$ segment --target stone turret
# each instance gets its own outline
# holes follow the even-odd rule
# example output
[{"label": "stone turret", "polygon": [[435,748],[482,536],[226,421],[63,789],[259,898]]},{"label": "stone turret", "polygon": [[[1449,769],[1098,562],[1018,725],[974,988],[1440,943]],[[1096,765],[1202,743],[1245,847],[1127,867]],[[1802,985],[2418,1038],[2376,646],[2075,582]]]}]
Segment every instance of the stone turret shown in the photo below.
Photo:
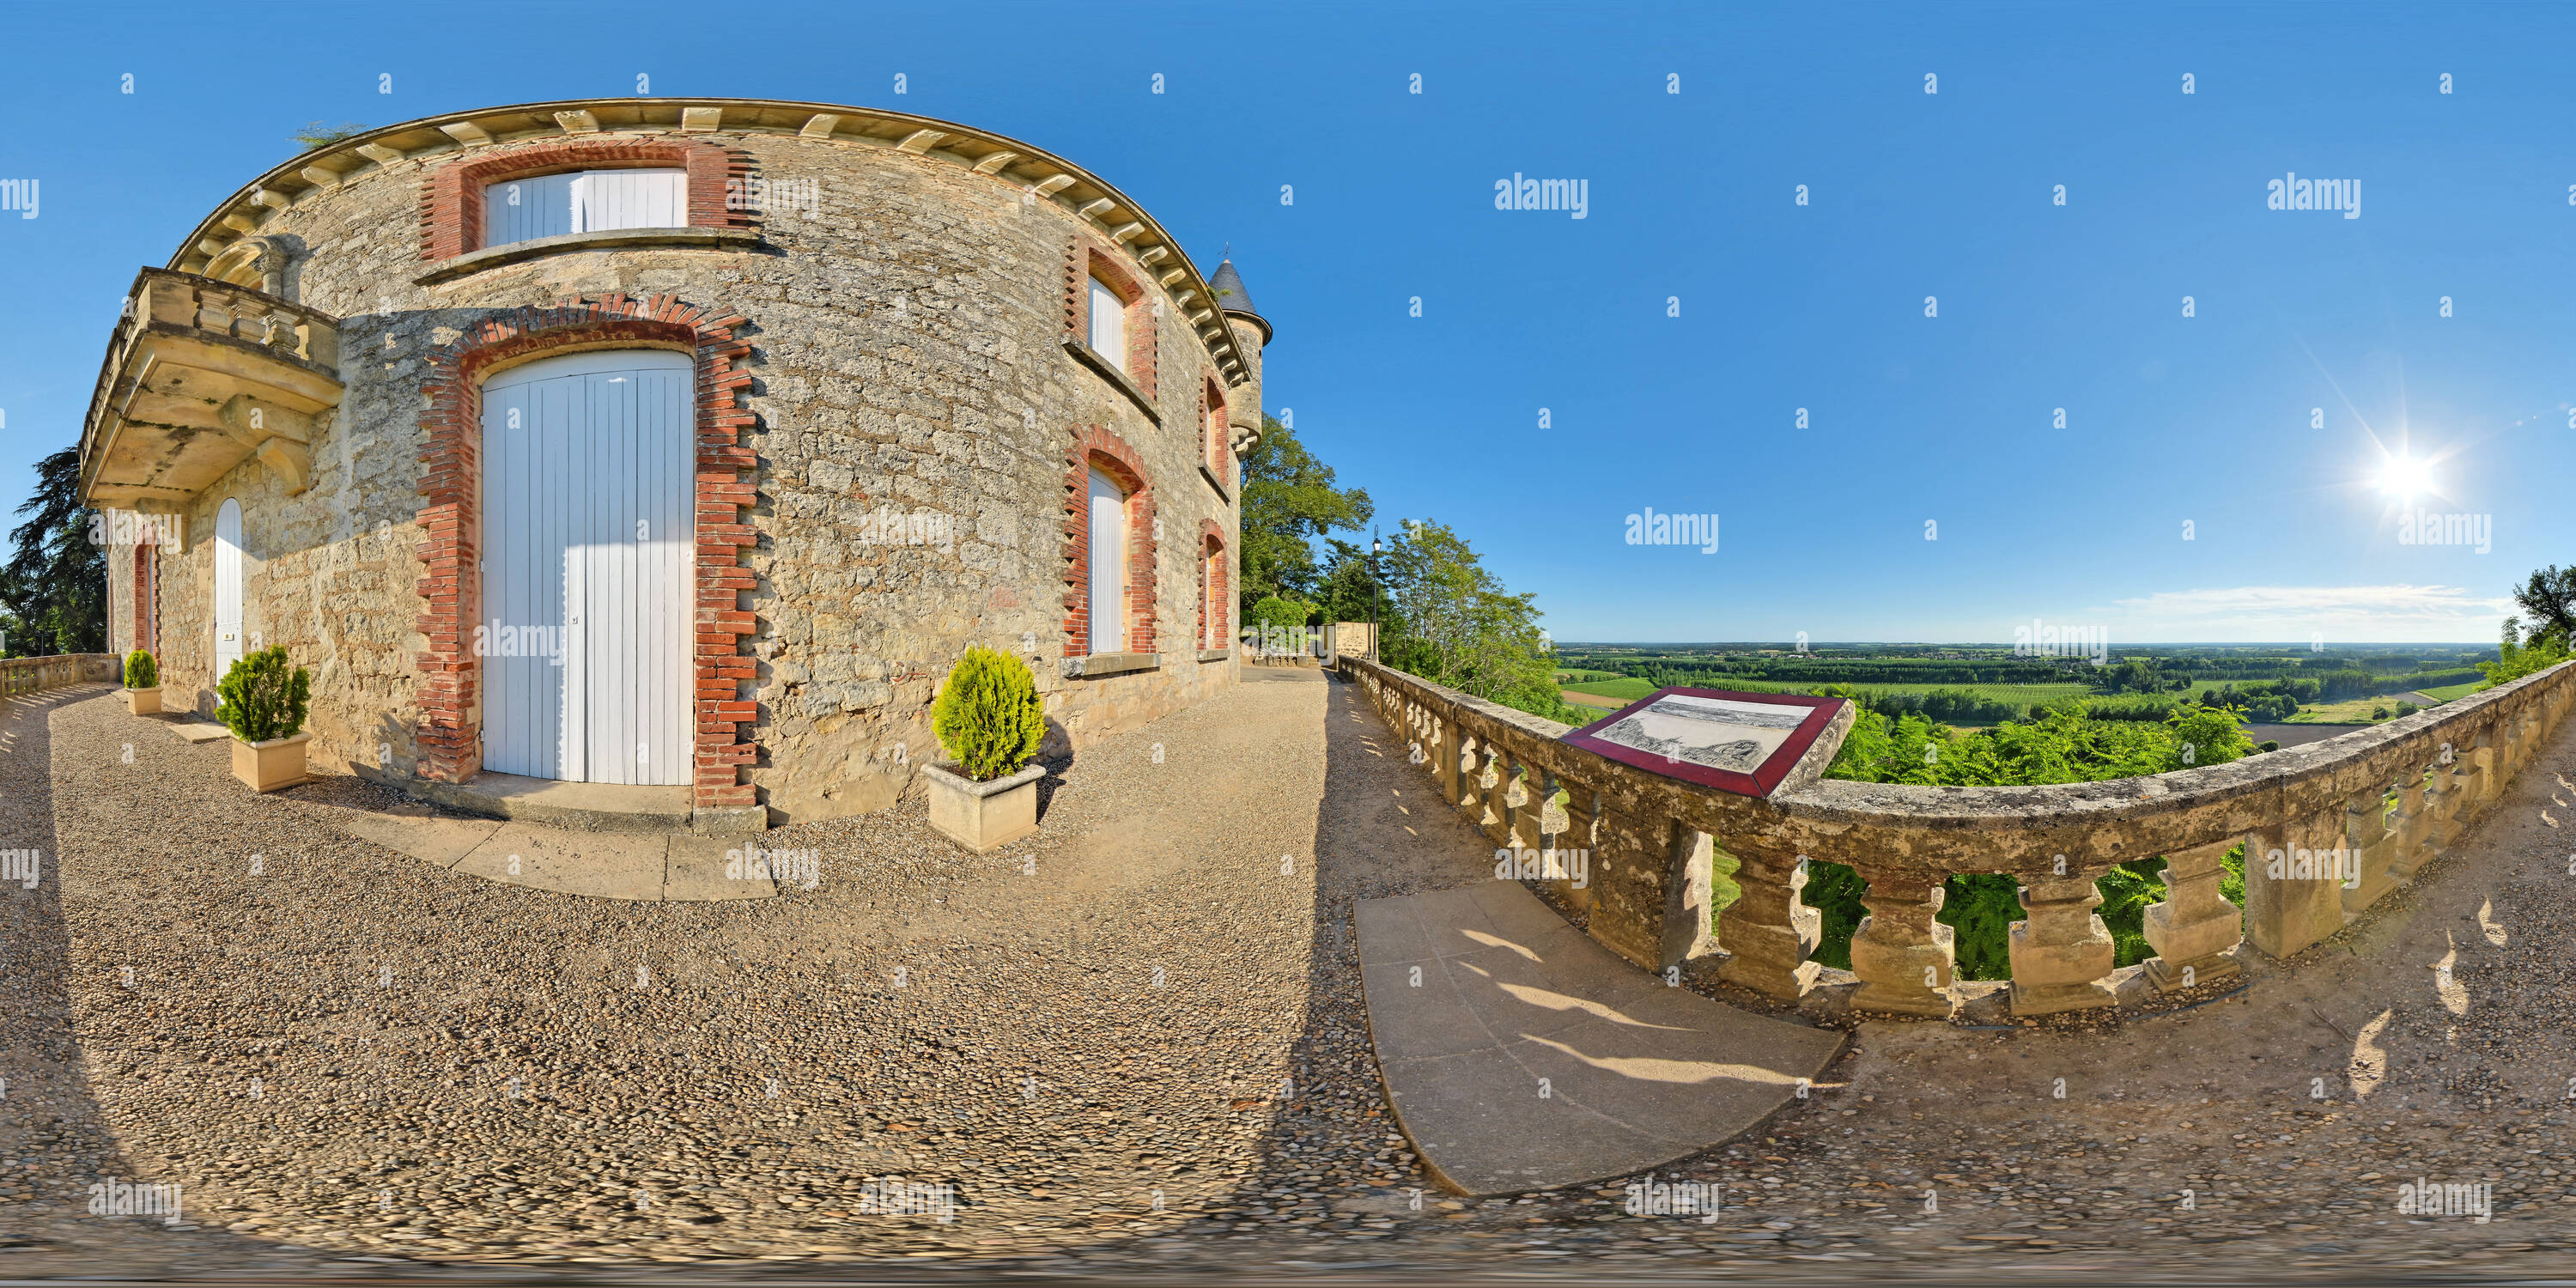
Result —
[{"label": "stone turret", "polygon": [[1236,347],[1244,361],[1246,383],[1231,394],[1229,417],[1231,447],[1238,458],[1247,456],[1261,436],[1263,419],[1262,378],[1263,350],[1273,333],[1270,324],[1256,311],[1230,258],[1223,261],[1208,282]]}]

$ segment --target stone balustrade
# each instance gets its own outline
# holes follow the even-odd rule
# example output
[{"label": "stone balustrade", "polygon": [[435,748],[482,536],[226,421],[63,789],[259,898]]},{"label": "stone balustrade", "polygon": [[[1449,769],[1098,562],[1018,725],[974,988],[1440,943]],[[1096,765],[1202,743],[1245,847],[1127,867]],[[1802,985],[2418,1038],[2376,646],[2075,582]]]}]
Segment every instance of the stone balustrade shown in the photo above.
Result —
[{"label": "stone balustrade", "polygon": [[[2148,777],[2036,787],[1947,787],[1824,780],[1814,757],[1769,797],[1735,796],[1633,767],[1561,741],[1568,728],[1346,654],[1339,661],[1459,811],[1499,848],[1588,851],[1586,888],[1543,869],[1598,941],[1644,969],[1661,972],[1724,947],[1720,979],[1781,999],[1801,999],[1819,984],[1820,913],[1799,901],[1809,860],[1848,864],[1869,884],[1851,950],[1854,1009],[1940,1017],[1959,1006],[1951,928],[1936,919],[1947,877],[1997,872],[2020,877],[2026,918],[2010,926],[2011,1009],[2025,1015],[2115,1005],[2140,986],[2169,991],[2223,980],[2238,971],[2242,943],[2281,959],[2330,936],[2450,845],[2554,732],[2576,698],[2576,661],[2392,721],[2308,745]],[[2166,898],[2146,909],[2144,936],[2158,956],[2118,971],[2094,883],[2119,862],[2165,857]],[[1741,895],[1709,933],[1712,850],[1735,855]],[[2224,855],[2241,842],[2246,852],[2243,908],[2220,895]]]},{"label": "stone balustrade", "polygon": [[87,682],[118,682],[120,658],[113,654],[65,654],[0,660],[0,697],[10,697]]},{"label": "stone balustrade", "polygon": [[83,497],[93,505],[173,514],[244,459],[255,456],[279,476],[292,495],[308,486],[316,425],[341,402],[339,321],[330,315],[247,287],[186,273],[146,268],[138,274],[95,386],[81,444]]}]

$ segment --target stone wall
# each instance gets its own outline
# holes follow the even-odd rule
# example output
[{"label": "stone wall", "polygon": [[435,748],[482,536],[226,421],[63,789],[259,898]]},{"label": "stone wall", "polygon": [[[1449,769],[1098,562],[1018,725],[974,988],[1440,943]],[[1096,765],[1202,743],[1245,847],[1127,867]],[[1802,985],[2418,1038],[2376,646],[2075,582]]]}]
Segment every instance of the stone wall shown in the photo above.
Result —
[{"label": "stone wall", "polygon": [[[1076,747],[1183,707],[1237,678],[1233,656],[1201,663],[1193,636],[1203,528],[1224,534],[1228,586],[1238,581],[1237,509],[1203,474],[1197,398],[1214,365],[1188,325],[1152,291],[1153,408],[1067,350],[1060,294],[1069,252],[1126,253],[1099,224],[1013,183],[933,158],[859,142],[721,130],[687,137],[731,149],[776,192],[810,181],[811,207],[764,211],[758,247],[628,245],[556,251],[423,284],[422,189],[448,164],[488,165],[514,144],[394,161],[297,197],[258,230],[291,248],[284,292],[297,303],[340,316],[344,403],[316,429],[311,490],[292,498],[262,464],[247,461],[188,507],[184,549],[166,553],[161,588],[162,665],[171,704],[211,711],[212,526],[223,499],[239,498],[245,514],[245,631],[314,668],[314,764],[411,775],[418,707],[422,390],[432,354],[487,317],[575,298],[664,295],[715,314],[740,314],[751,346],[756,545],[741,556],[758,580],[740,601],[755,617],[743,650],[757,658],[754,784],[775,820],[794,821],[880,808],[900,795],[918,762],[938,756],[927,713],[936,684],[966,645],[982,643],[1031,660],[1058,746]],[[1159,667],[1097,678],[1065,677],[1067,445],[1096,427],[1134,447],[1154,492]],[[887,545],[886,509],[952,522],[951,541]],[[111,557],[111,601],[131,579]]]}]

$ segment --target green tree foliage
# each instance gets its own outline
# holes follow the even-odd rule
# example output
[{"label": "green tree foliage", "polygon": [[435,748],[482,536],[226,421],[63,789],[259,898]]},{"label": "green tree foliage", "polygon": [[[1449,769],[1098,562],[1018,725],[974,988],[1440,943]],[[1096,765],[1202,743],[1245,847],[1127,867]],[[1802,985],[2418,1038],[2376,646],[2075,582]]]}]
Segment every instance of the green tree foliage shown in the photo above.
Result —
[{"label": "green tree foliage", "polygon": [[[2501,656],[2498,662],[2479,664],[2484,678],[2490,685],[2500,685],[2546,669],[2570,657],[2569,636],[2553,633],[2545,625],[2534,631],[2527,641],[2523,640],[2517,623],[2509,620],[2505,623],[2500,644]],[[2534,573],[2535,582],[2542,576]]]},{"label": "green tree foliage", "polygon": [[1382,631],[1389,637],[1380,654],[1388,663],[1430,680],[1524,711],[1571,723],[1589,722],[1591,714],[1570,721],[1557,686],[1552,648],[1539,624],[1540,614],[1530,593],[1510,594],[1463,538],[1439,522],[1407,520],[1379,560],[1393,614]]},{"label": "green tree foliage", "polygon": [[291,737],[299,732],[308,713],[311,674],[309,669],[293,666],[284,645],[254,652],[236,661],[218,684],[220,700],[217,717],[239,741],[256,743]]},{"label": "green tree foliage", "polygon": [[370,127],[354,123],[343,123],[335,126],[316,119],[294,131],[289,137],[301,151],[310,151],[333,144],[366,132]]},{"label": "green tree foliage", "polygon": [[105,652],[107,630],[105,561],[101,546],[92,541],[94,512],[78,501],[79,458],[77,448],[67,448],[42,458],[37,465],[37,487],[15,512],[27,519],[12,531],[10,556],[0,568],[0,628],[6,632],[6,657]]},{"label": "green tree foliage", "polygon": [[2533,638],[2525,643],[2536,643],[2543,639],[2554,639],[2563,650],[2576,640],[2576,565],[2564,569],[2551,565],[2532,573],[2523,587],[2515,593],[2517,604],[2529,616]]},{"label": "green tree foliage", "polygon": [[136,650],[127,657],[124,672],[125,687],[132,689],[150,689],[158,687],[157,663],[153,655],[147,650]]},{"label": "green tree foliage", "polygon": [[1375,512],[1365,489],[1338,487],[1334,470],[1314,457],[1288,428],[1265,416],[1263,436],[1242,463],[1241,567],[1240,606],[1246,613],[1266,595],[1313,601],[1321,578],[1311,540],[1334,531],[1361,531]]},{"label": "green tree foliage", "polygon": [[937,695],[933,708],[933,730],[942,747],[965,776],[976,781],[989,781],[1018,773],[1039,750],[1045,735],[1043,703],[1026,662],[979,645],[970,646]]}]

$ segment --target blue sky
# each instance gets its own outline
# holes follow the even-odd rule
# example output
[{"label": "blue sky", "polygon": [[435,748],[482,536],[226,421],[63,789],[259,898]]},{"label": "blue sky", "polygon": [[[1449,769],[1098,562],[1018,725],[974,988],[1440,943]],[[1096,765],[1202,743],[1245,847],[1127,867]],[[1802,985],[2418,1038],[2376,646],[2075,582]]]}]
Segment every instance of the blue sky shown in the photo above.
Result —
[{"label": "blue sky", "polygon": [[[2574,559],[2576,152],[2566,140],[2571,11],[2544,7],[2199,6],[1005,5],[762,7],[705,27],[706,6],[533,4],[416,10],[294,4],[212,21],[201,6],[108,4],[15,13],[0,178],[40,180],[39,218],[0,211],[0,499],[25,496],[34,459],[74,440],[123,289],[223,197],[293,152],[287,133],[311,119],[372,125],[505,102],[629,94],[766,96],[882,106],[973,123],[1074,158],[1137,197],[1212,270],[1226,242],[1273,325],[1266,401],[1382,515],[1450,522],[1569,640],[2004,640],[2029,620],[2106,629],[2113,641],[2488,641],[2529,570]],[[2402,542],[2398,501],[2376,486],[2385,451],[2433,462],[2415,509],[2484,517],[2487,549]],[[2266,182],[2286,175],[2359,181],[2360,215],[2266,209]],[[1628,545],[1626,517],[1646,510],[1719,515],[1720,548]],[[1587,213],[1495,210],[1494,182],[1511,174],[1585,181]]]}]

